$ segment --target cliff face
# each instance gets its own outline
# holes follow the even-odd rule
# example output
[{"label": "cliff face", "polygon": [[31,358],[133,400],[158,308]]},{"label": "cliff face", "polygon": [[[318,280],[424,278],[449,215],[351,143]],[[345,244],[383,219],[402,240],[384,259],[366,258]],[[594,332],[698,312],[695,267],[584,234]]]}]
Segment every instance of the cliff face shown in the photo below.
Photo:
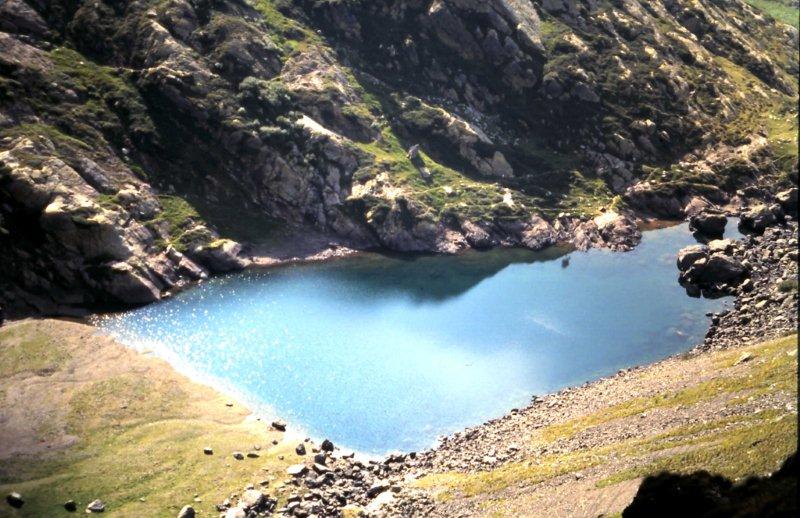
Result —
[{"label": "cliff face", "polygon": [[[7,0],[0,9],[0,209],[0,299],[19,309],[63,313],[72,307],[150,302],[177,284],[246,265],[235,240],[258,242],[274,228],[321,231],[351,246],[450,252],[469,247],[516,245],[538,248],[564,238],[582,246],[628,247],[636,241],[628,210],[681,218],[690,202],[729,203],[744,186],[788,184],[797,180],[797,32],[737,0],[541,0],[136,0]],[[613,215],[593,220],[604,206]]]}]

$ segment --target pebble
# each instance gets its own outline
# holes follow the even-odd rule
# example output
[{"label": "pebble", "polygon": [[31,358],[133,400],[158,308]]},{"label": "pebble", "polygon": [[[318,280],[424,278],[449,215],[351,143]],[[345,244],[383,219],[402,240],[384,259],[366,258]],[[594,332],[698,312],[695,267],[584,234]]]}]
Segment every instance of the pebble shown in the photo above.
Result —
[{"label": "pebble", "polygon": [[77,505],[75,501],[73,500],[67,500],[63,505],[64,509],[69,512],[75,512],[77,509]]},{"label": "pebble", "polygon": [[238,451],[234,452],[233,452],[232,456],[237,460],[242,460],[245,458],[243,453]]},{"label": "pebble", "polygon": [[209,447],[205,447],[203,450],[204,454],[207,455],[213,455],[213,449]]},{"label": "pebble", "polygon": [[97,499],[87,505],[86,510],[87,513],[101,513],[105,511],[106,507],[104,503],[101,500]]}]

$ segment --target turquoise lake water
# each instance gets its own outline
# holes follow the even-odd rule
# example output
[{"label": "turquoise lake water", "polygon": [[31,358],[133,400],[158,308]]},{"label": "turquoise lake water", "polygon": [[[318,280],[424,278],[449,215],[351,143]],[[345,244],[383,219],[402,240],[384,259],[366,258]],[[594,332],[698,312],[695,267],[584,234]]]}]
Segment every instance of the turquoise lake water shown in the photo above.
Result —
[{"label": "turquoise lake water", "polygon": [[182,371],[244,399],[255,411],[279,416],[313,438],[331,438],[338,445],[368,454],[420,450],[434,445],[437,437],[480,423],[527,404],[533,395],[551,392],[684,351],[701,342],[708,324],[706,313],[722,309],[724,301],[689,298],[677,282],[676,251],[695,242],[685,225],[645,233],[641,246],[629,253],[544,251],[501,250],[450,257],[391,257],[368,255],[327,263],[290,266],[214,279],[169,300],[99,321],[101,328],[131,347],[152,350]]}]

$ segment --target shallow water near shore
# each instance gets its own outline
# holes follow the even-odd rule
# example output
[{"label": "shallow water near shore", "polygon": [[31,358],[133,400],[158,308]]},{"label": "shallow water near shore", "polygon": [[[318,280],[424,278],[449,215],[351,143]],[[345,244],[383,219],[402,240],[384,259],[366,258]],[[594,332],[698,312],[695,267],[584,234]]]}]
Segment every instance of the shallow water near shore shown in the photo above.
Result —
[{"label": "shallow water near shore", "polygon": [[438,436],[473,426],[528,403],[532,395],[551,392],[682,352],[701,342],[709,322],[704,313],[721,310],[726,301],[689,298],[677,282],[676,253],[682,247],[696,242],[685,224],[646,232],[641,245],[629,254],[599,250],[580,253],[554,248],[538,253],[522,250],[500,250],[449,257],[389,257],[369,254],[327,263],[288,266],[215,279],[163,302],[123,314],[98,319],[100,328],[131,347],[151,350],[194,378],[234,392],[257,411],[274,413],[316,438],[328,437],[342,447],[369,454],[419,450],[433,446]]}]

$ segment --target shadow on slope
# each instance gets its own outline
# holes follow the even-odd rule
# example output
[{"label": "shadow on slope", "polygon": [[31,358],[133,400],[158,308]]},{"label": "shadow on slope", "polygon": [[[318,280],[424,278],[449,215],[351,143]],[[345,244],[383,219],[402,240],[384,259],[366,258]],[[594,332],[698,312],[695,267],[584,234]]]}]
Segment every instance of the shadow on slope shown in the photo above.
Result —
[{"label": "shadow on slope", "polygon": [[754,516],[763,517],[797,516],[798,470],[798,456],[797,452],[787,458],[780,470],[770,476],[749,478],[736,486],[729,478],[700,471],[687,475],[665,472],[645,479],[633,501],[622,514],[623,518],[688,516],[705,518]]}]

